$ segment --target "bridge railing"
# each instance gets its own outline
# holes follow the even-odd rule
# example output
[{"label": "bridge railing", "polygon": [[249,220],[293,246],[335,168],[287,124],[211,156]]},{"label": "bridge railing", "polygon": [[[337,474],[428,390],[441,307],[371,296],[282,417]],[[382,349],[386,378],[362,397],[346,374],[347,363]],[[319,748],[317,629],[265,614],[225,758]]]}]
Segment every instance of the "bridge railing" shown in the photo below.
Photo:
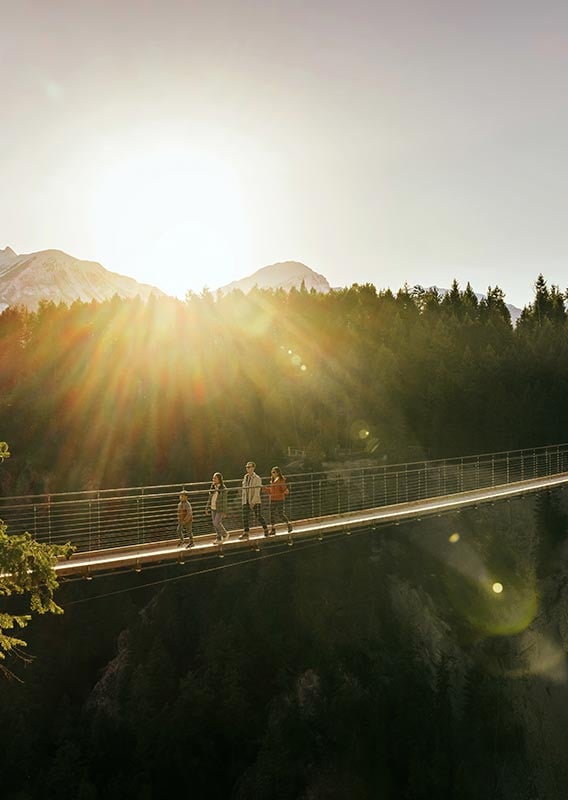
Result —
[{"label": "bridge railing", "polygon": [[[288,476],[289,493],[284,503],[284,512],[292,521],[317,518],[391,505],[552,475],[568,471],[568,444],[436,460],[294,474]],[[185,487],[194,511],[194,535],[212,533],[211,520],[204,513],[210,483],[193,483],[0,498],[0,517],[7,523],[11,534],[27,531],[41,541],[60,543],[70,540],[80,552],[133,545],[176,539],[178,493]],[[228,530],[242,529],[241,482],[237,480],[228,481],[228,516],[225,523]],[[265,520],[270,523],[272,509],[267,492],[261,492],[262,510]]]}]

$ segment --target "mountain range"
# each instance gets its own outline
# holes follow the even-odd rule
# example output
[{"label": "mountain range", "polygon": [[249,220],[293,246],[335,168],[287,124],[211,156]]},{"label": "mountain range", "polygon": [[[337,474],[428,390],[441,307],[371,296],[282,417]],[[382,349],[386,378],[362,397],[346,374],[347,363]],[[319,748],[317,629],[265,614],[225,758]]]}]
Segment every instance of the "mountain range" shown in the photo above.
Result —
[{"label": "mountain range", "polygon": [[[164,292],[157,287],[141,283],[130,277],[109,271],[97,262],[80,260],[61,251],[52,249],[28,254],[18,254],[9,246],[0,251],[0,312],[9,305],[21,304],[35,311],[42,299],[69,305],[77,299],[88,302],[92,300],[102,301],[112,298],[115,294],[125,298],[139,296],[146,301],[151,295],[164,296]],[[247,294],[255,286],[261,289],[272,288],[282,288],[287,291],[304,285],[306,289],[326,293],[332,288],[325,277],[299,261],[284,261],[263,267],[252,274],[218,289],[225,294],[237,288]],[[511,304],[507,304],[514,325],[522,311]],[[438,289],[443,294],[448,290]],[[476,294],[479,299],[484,295]]]}]

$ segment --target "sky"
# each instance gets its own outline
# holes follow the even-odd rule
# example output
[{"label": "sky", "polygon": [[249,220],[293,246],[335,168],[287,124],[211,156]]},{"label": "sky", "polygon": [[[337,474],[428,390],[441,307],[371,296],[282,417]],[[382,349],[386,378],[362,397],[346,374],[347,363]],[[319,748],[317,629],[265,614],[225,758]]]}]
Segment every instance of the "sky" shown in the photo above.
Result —
[{"label": "sky", "polygon": [[480,292],[498,284],[510,302],[521,307],[531,301],[538,273],[564,290],[568,286],[567,161],[568,4],[561,0],[348,0],[17,0],[0,0],[0,248],[10,246],[21,254],[55,247],[183,297],[187,290],[215,289],[276,261],[300,260],[338,286],[369,282],[396,290],[403,284],[448,287],[454,278]]}]

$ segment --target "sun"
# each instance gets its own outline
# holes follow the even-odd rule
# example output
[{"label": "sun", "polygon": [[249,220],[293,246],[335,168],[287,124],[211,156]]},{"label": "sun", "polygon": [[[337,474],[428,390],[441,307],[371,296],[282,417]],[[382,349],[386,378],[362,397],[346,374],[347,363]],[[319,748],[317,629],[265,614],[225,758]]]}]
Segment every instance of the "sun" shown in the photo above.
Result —
[{"label": "sun", "polygon": [[98,171],[91,196],[91,221],[95,229],[97,248],[111,269],[159,286],[165,291],[183,297],[188,288],[217,287],[229,281],[230,276],[242,269],[247,259],[248,228],[244,190],[236,166],[207,151],[163,144],[150,146],[132,146],[125,152],[113,154]]}]

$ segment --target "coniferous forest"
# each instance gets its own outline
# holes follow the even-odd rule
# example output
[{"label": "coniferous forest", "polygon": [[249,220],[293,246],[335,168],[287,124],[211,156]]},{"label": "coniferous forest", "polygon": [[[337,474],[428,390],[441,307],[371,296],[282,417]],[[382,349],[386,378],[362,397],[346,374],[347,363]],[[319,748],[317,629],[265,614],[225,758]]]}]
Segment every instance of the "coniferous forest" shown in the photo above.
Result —
[{"label": "coniferous forest", "polygon": [[[568,505],[563,489],[509,502],[321,543],[310,542],[237,565],[226,558],[221,570],[215,560],[63,584],[56,595],[65,615],[34,620],[28,635],[31,664],[11,664],[15,678],[0,680],[0,796],[8,798],[148,798],[158,797],[331,800],[378,798],[551,799],[564,797],[568,771],[568,570],[565,565]],[[299,469],[325,469],[326,463],[359,459],[392,463],[568,442],[568,334],[564,294],[538,276],[533,300],[513,328],[502,290],[493,287],[480,302],[470,287],[453,286],[445,296],[418,286],[394,293],[366,285],[320,294],[304,290],[191,294],[183,301],[166,298],[57,306],[44,302],[35,314],[17,306],[0,314],[0,437],[9,442],[12,458],[0,468],[2,496],[205,480],[217,469],[228,478],[240,477],[245,460],[253,458],[264,476],[273,463],[288,468],[289,450],[303,454]],[[475,578],[482,571],[513,587],[505,627],[497,628]],[[450,549],[447,537],[458,531],[461,547]]]}]

